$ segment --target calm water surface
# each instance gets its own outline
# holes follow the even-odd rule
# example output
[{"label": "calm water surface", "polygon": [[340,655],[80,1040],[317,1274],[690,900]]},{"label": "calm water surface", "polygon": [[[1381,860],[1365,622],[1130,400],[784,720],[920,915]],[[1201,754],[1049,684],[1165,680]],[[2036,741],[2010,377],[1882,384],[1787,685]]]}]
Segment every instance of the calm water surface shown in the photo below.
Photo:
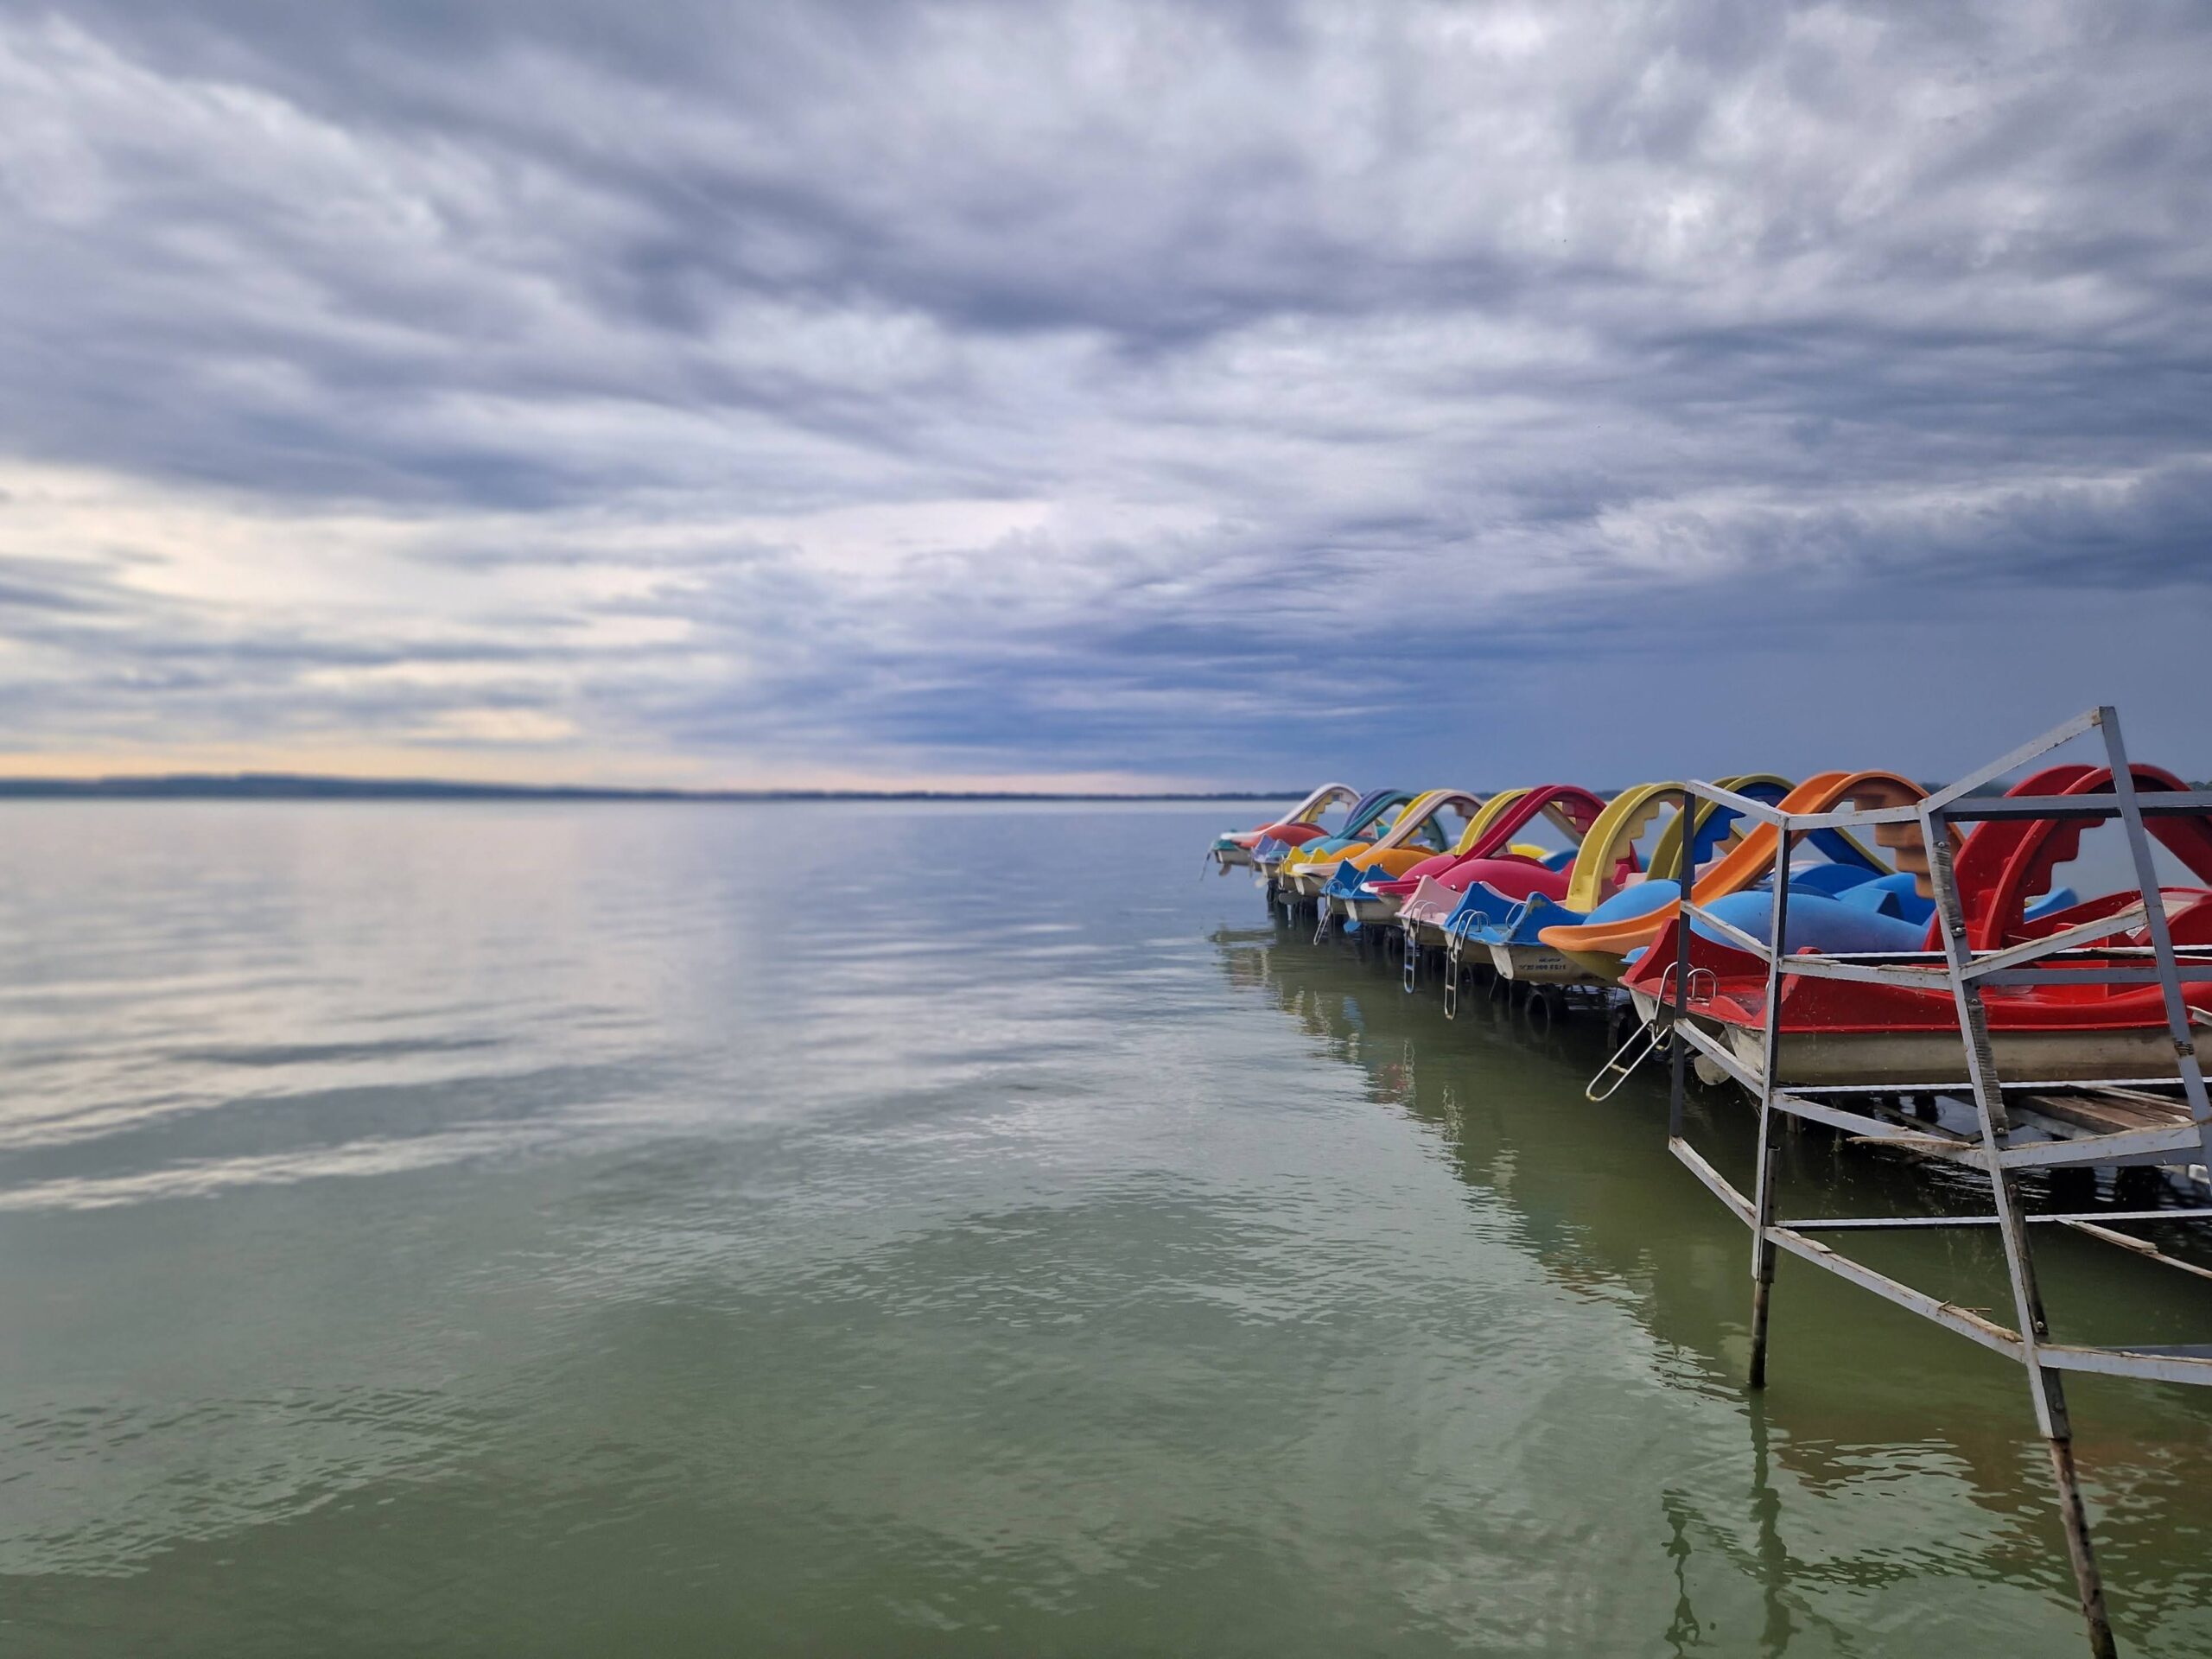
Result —
[{"label": "calm water surface", "polygon": [[[0,812],[0,1642],[10,1655],[2045,1655],[2081,1651],[2037,1445],[2014,1369],[1847,1288],[1783,1264],[1773,1386],[1756,1408],[1744,1391],[1745,1236],[1666,1157],[1657,1083],[1584,1103],[1603,1036],[1480,1005],[1454,1024],[1382,966],[1276,931],[1247,882],[1198,877],[1204,839],[1250,809],[54,804]],[[2081,1448],[2122,1630],[2135,1652],[2212,1653],[2212,1410],[2189,1393],[2113,1383],[2076,1389]],[[2056,1243],[2049,1262],[2063,1331],[2185,1338],[2212,1303]],[[1796,1211],[1894,1201],[1901,1176],[1812,1136],[1790,1149]],[[2002,1306],[1974,1238],[1891,1260]],[[1741,1112],[1714,1094],[1704,1133],[1719,1158],[1743,1161]]]}]

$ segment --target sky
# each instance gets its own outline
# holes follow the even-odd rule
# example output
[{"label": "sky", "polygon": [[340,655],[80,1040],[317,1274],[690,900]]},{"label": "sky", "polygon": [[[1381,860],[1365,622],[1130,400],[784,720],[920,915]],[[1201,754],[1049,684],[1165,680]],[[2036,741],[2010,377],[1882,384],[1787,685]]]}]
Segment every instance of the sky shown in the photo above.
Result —
[{"label": "sky", "polygon": [[2212,773],[2212,13],[2198,0],[2063,4],[1475,3],[582,0],[0,0],[0,773],[250,769],[694,786],[1300,787],[1315,781],[1473,787],[1867,765],[1951,776],[2089,705],[2116,702],[2137,757]]}]

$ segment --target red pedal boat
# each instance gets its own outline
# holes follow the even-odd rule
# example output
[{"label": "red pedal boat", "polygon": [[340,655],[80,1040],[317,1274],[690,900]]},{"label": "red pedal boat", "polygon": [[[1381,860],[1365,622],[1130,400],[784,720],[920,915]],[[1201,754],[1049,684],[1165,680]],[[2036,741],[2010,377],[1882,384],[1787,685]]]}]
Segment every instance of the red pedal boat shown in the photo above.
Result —
[{"label": "red pedal boat", "polygon": [[[1939,971],[1931,969],[1928,988],[1786,975],[1782,978],[1777,1082],[1782,1084],[1945,1083],[1959,1078],[1961,1027],[1954,1000]],[[2157,984],[1989,984],[1983,993],[1999,1071],[2012,1080],[2056,1082],[2171,1074],[2175,1052]],[[1975,826],[1955,856],[1955,868],[1973,950],[1993,950],[2143,908],[2142,896],[2132,889],[2029,918],[2029,900],[2050,887],[2056,870],[2080,852],[2080,821],[1993,820]],[[1688,1006],[1689,1016],[1726,1037],[1737,1059],[1756,1073],[1764,1062],[1766,965],[1758,957],[1692,931]],[[2183,995],[2197,1026],[2212,1029],[2212,886],[2164,888],[2159,896],[2183,968]],[[1646,1014],[1673,999],[1681,918],[1673,919],[1623,978]],[[2150,817],[2147,830],[2194,875],[2212,885],[2212,814]],[[2044,769],[2009,791],[2024,797],[2111,791],[2110,769],[2071,766]],[[1793,888],[1786,945],[1797,952],[1825,950],[1817,917],[1802,923]],[[2159,767],[2133,766],[2136,787],[2145,794],[2184,789],[2180,779]],[[2141,947],[2149,940],[2140,926],[2111,937],[2109,945]],[[1930,921],[1921,948],[1941,947]]]}]

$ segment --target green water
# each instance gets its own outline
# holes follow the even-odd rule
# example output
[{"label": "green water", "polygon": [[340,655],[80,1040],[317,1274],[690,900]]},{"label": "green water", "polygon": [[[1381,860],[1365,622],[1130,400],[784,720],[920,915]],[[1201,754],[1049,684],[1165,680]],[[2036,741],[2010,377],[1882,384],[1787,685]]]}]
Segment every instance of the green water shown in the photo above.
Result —
[{"label": "green water", "polygon": [[[12,805],[0,817],[0,1649],[10,1655],[2073,1655],[2082,1649],[2038,1446],[2013,1367],[1792,1263],[1777,1287],[1773,1384],[1756,1407],[1743,1390],[1748,1254],[1744,1231],[1663,1154],[1664,1098],[1643,1078],[1601,1107],[1581,1099],[1603,1035],[1478,1003],[1455,1023],[1382,965],[1275,929],[1247,882],[1198,877],[1198,848],[1249,808]],[[2122,1637],[2133,1652],[2212,1653],[2212,1404],[2186,1391],[2089,1382],[2076,1388],[2079,1444]],[[2059,1241],[2047,1253],[2062,1330],[2176,1340],[2212,1325],[2212,1289]],[[1793,1212],[1948,1200],[1871,1156],[1809,1135],[1788,1150]],[[1985,1242],[1961,1236],[1869,1249],[1923,1281],[2002,1310]],[[1698,1132],[1722,1163],[1744,1162],[1743,1114],[1714,1093]]]}]

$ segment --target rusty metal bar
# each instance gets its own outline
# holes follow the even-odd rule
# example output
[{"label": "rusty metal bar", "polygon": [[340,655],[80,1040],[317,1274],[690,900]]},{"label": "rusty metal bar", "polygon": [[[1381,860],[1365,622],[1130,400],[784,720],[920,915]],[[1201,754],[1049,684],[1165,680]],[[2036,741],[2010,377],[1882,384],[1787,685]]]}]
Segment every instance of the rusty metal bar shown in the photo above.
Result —
[{"label": "rusty metal bar", "polygon": [[1785,1090],[1774,1093],[1773,1108],[1792,1116],[1815,1122],[1863,1139],[1883,1142],[1910,1141],[1916,1144],[1930,1140],[1946,1140],[1962,1148],[1973,1149],[1973,1143],[1960,1137],[1936,1132],[1933,1125],[1922,1125],[1908,1132],[1901,1132],[1899,1126],[1892,1122],[1835,1108]]},{"label": "rusty metal bar", "polygon": [[[1938,938],[1948,961],[1949,978],[1986,1150],[1992,1161],[1990,1185],[2015,1304],[2021,1359],[2030,1373],[2031,1402],[2049,1452],[2060,1502],[2061,1518],[2091,1653],[2098,1659],[2116,1659],[2116,1647],[2073,1455],[2070,1421],[2061,1370],[2038,1359],[2037,1346],[2049,1337],[2048,1322],[2007,1154],[2012,1131],[2002,1090],[1993,1084],[1998,1076],[1980,988],[1967,973],[1972,960],[1964,909],[1955,879],[1949,820],[1934,798],[1923,804],[1921,823],[1936,900]],[[2109,710],[2101,709],[2082,720],[2100,725]]]},{"label": "rusty metal bar", "polygon": [[[1995,1214],[1956,1216],[1841,1217],[1792,1219],[1776,1224],[1802,1232],[1898,1229],[1972,1227],[1997,1224]],[[2111,1240],[2125,1237],[2111,1232],[2108,1224],[2123,1221],[2158,1222],[2212,1218],[2212,1208],[2178,1208],[2171,1210],[2041,1213],[2022,1217],[2030,1224],[2096,1224]],[[2131,1248],[2145,1244],[2144,1241],[2126,1239]]]},{"label": "rusty metal bar", "polygon": [[1970,978],[1976,978],[2014,966],[2031,963],[2132,929],[2146,920],[2149,906],[2136,904],[2110,916],[2087,922],[2002,950],[1974,953],[1963,971]]},{"label": "rusty metal bar", "polygon": [[2024,1350],[2018,1333],[1975,1313],[1917,1290],[1793,1230],[1777,1227],[1771,1231],[1776,1243],[1790,1253],[2011,1358],[2021,1359]]},{"label": "rusty metal bar", "polygon": [[2001,777],[2096,727],[2104,710],[2100,708],[2075,715],[1994,761],[1975,770],[1929,795],[1923,804],[1933,810],[1942,810],[1968,796],[1984,784]]},{"label": "rusty metal bar", "polygon": [[[1954,821],[1982,821],[1998,819],[2103,819],[2124,816],[2113,796],[2100,792],[2076,796],[1993,796],[1964,799],[1943,809],[1947,817]],[[2145,817],[2196,816],[2212,809],[2212,791],[2159,790],[2142,799],[2140,809]]]},{"label": "rusty metal bar", "polygon": [[1743,1087],[1756,1095],[1762,1087],[1758,1076],[1741,1062],[1722,1044],[1678,1015],[1673,1026],[1674,1034],[1684,1043],[1706,1056]]},{"label": "rusty metal bar", "polygon": [[2046,1344],[2043,1351],[2046,1363],[2056,1369],[2093,1372],[2186,1385],[2212,1384],[2212,1346],[2102,1348],[2068,1344]]},{"label": "rusty metal bar", "polygon": [[1669,1150],[1717,1197],[1748,1226],[1753,1223],[1754,1211],[1751,1202],[1681,1137],[1669,1138]]},{"label": "rusty metal bar", "polygon": [[[1773,1218],[1778,1171],[1778,1116],[1773,1103],[1782,1029],[1778,1007],[1783,988],[1781,961],[1786,949],[1789,860],[1796,838],[1785,822],[1777,835],[1770,913],[1770,949],[1764,953],[1767,969],[1756,1167],[1751,1344],[1747,1382],[1754,1390],[1765,1386],[1770,1304],[1776,1263]],[[1686,923],[1681,930],[1686,936],[1694,925]]]},{"label": "rusty metal bar", "polygon": [[[1688,1022],[1688,981],[1691,969],[1690,929],[1686,926],[1678,929],[1672,1029],[1674,1038],[1669,1052],[1670,1078],[1669,1131],[1671,1144],[1681,1145],[1686,1105]],[[1692,879],[1694,875],[1694,785],[1686,785],[1681,791],[1680,807],[1681,854],[1678,884],[1681,903],[1687,907],[1693,899]]]},{"label": "rusty metal bar", "polygon": [[[1738,948],[1770,963],[1776,953],[1768,944],[1685,899],[1680,906],[1686,932],[1700,922]],[[1786,887],[1785,881],[1777,887]]]},{"label": "rusty metal bar", "polygon": [[1690,780],[1685,787],[1705,799],[1765,823],[1779,826],[1784,817],[1773,804],[1759,801],[1719,785],[1700,780]]},{"label": "rusty metal bar", "polygon": [[[2118,1089],[2140,1089],[2174,1085],[2177,1077],[2166,1076],[2108,1078],[2105,1079],[1998,1080],[1999,1086],[2012,1091],[2059,1092],[2091,1092]],[[1831,1084],[1795,1085],[1801,1092],[1827,1096],[1861,1094],[1896,1095],[1957,1094],[1972,1086],[1967,1079],[1853,1084]]]},{"label": "rusty metal bar", "polygon": [[1940,972],[1933,966],[1914,967],[1857,961],[1834,957],[1786,957],[1782,970],[1788,975],[1930,989],[1941,984]]},{"label": "rusty metal bar", "polygon": [[2190,1015],[2183,996],[2178,967],[2143,816],[2144,805],[2132,772],[2115,709],[2101,709],[2112,770],[2113,797],[2121,808],[2121,818],[2146,909],[2146,926],[2161,976],[2162,1003],[2175,1047],[2183,1087],[2201,1142],[2212,1156],[2212,1108],[2196,1054]]},{"label": "rusty metal bar", "polygon": [[2183,1123],[2172,1128],[2088,1135],[2064,1141],[2043,1141],[1998,1149],[1998,1161],[2006,1169],[2050,1167],[2121,1160],[2167,1152],[2187,1152],[2199,1149],[2202,1140],[2198,1126],[2193,1123]]},{"label": "rusty metal bar", "polygon": [[1915,822],[1919,810],[1916,805],[1878,808],[1843,807],[1816,813],[1790,815],[1789,823],[1801,832],[1833,829],[1847,829]]}]

